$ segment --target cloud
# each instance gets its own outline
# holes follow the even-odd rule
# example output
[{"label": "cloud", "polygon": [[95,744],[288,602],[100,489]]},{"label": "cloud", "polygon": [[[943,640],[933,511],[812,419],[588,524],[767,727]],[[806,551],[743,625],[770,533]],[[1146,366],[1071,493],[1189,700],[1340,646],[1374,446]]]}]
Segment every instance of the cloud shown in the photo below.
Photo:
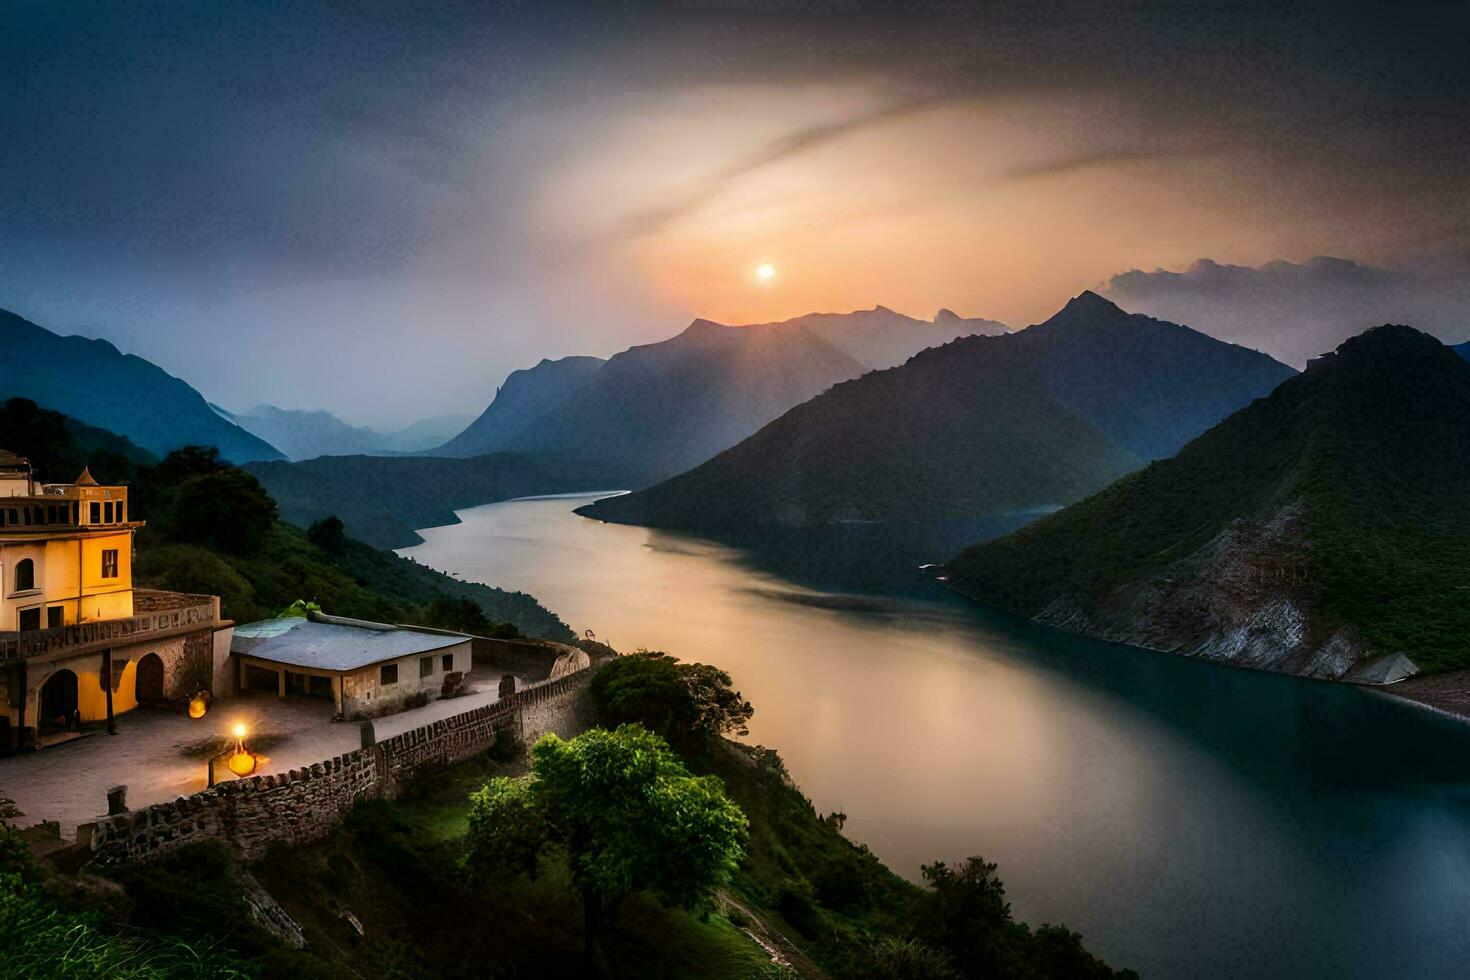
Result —
[{"label": "cloud", "polygon": [[761,169],[831,143],[858,131],[929,109],[943,101],[942,97],[929,95],[894,102],[835,121],[803,127],[769,141],[749,154],[736,160],[705,179],[692,190],[669,203],[638,212],[623,221],[621,231],[632,238],[661,230],[718,197],[743,177]]},{"label": "cloud", "polygon": [[1427,331],[1448,342],[1460,342],[1470,335],[1470,283],[1452,270],[1419,266],[1393,269],[1368,265],[1346,259],[1320,256],[1299,264],[1277,259],[1257,267],[1222,264],[1207,258],[1198,260],[1183,272],[1131,270],[1111,277],[1103,291],[1126,309],[1189,325],[1222,339],[1258,349],[1298,367],[1353,335],[1384,322],[1406,323]]}]

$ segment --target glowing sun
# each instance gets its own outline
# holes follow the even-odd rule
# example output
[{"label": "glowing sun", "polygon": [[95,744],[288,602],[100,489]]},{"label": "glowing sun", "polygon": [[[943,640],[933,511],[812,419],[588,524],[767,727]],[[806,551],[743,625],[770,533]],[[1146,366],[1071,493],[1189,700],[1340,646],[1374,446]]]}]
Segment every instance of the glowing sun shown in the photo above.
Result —
[{"label": "glowing sun", "polygon": [[755,267],[755,275],[758,281],[763,282],[769,282],[775,279],[776,273],[776,269],[774,265],[770,263],[761,263]]}]

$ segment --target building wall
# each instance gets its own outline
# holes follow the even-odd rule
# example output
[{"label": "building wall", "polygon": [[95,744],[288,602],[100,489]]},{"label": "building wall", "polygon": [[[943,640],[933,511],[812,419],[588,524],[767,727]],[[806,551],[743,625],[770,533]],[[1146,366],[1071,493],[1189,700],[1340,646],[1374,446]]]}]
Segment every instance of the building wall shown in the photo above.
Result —
[{"label": "building wall", "polygon": [[[72,625],[79,622],[130,617],[134,611],[132,588],[132,530],[120,531],[87,537],[0,541],[0,619],[0,631],[18,630],[20,610],[40,608],[42,628],[48,624],[47,609],[56,605],[63,609],[63,625]],[[33,562],[35,589],[20,592],[15,589],[17,565],[26,558]],[[102,578],[102,553],[109,549],[118,551],[118,573],[116,577]]]},{"label": "building wall", "polygon": [[[137,670],[139,661],[149,653],[158,654],[163,666],[163,694],[167,700],[182,700],[202,689],[210,691],[214,669],[214,639],[212,629],[133,645],[113,647],[110,652],[115,681],[113,687],[113,714],[120,715],[137,707]],[[29,660],[26,665],[25,716],[27,728],[35,728],[40,721],[41,689],[49,678],[67,669],[77,676],[77,709],[84,724],[106,721],[106,694],[103,684],[103,654],[99,650],[74,656],[43,660]],[[12,729],[19,724],[19,704],[10,705],[8,696],[4,704]],[[6,672],[6,692],[19,674],[13,669]]]},{"label": "building wall", "polygon": [[226,782],[192,796],[109,817],[79,828],[79,842],[89,847],[94,865],[112,865],[145,862],[194,841],[220,838],[236,848],[246,860],[257,860],[273,843],[300,844],[323,837],[337,827],[358,800],[369,797],[395,797],[421,769],[468,758],[493,744],[498,730],[509,728],[528,741],[548,730],[570,735],[586,726],[592,714],[586,687],[594,671],[588,669],[527,689],[500,702],[423,726],[366,748],[292,771]]},{"label": "building wall", "polygon": [[[466,641],[426,654],[404,657],[392,662],[397,666],[397,682],[383,685],[381,664],[342,674],[342,716],[347,721],[376,717],[400,711],[415,704],[435,700],[444,695],[446,675],[453,672],[461,678],[472,668],[471,641]],[[431,658],[433,670],[426,676],[420,677],[420,659]],[[446,654],[453,658],[452,671],[443,670],[442,659]]]}]

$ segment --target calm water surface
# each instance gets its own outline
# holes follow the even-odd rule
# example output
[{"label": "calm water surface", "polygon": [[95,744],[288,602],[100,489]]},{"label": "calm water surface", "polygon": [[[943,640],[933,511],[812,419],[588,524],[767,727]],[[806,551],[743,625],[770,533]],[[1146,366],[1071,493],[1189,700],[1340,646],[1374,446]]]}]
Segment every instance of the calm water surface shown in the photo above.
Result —
[{"label": "calm water surface", "polygon": [[1450,977],[1470,972],[1470,729],[1388,699],[1341,686],[1231,669],[1084,640],[1019,622],[953,597],[915,572],[917,562],[945,558],[951,540],[1001,532],[1016,521],[937,529],[854,528],[817,535],[791,534],[733,545],[581,519],[571,512],[587,497],[513,501],[463,511],[461,525],[423,531],[427,543],[402,553],[462,577],[531,593],[569,622],[624,650],[644,647],[721,665],[756,705],[751,740],[776,747],[819,811],[845,810],[848,836],[868,844],[894,870],[916,879],[920,863],[979,854],[998,862],[1018,918],[1068,923],[1108,960],[1151,977]]}]

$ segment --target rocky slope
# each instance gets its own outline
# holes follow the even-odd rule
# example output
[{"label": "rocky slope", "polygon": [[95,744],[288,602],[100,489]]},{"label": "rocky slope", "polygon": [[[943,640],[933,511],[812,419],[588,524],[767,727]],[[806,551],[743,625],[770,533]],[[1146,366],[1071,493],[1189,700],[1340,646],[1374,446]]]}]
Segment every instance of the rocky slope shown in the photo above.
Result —
[{"label": "rocky slope", "polygon": [[1432,338],[1406,326],[1382,326],[1359,335],[1186,446],[1176,457],[1151,465],[1087,499],[1006,537],[965,550],[947,568],[956,589],[1048,624],[1105,639],[1239,665],[1332,679],[1388,681],[1418,669],[1435,672],[1470,665],[1470,517],[1463,503],[1470,490],[1470,365]]}]

